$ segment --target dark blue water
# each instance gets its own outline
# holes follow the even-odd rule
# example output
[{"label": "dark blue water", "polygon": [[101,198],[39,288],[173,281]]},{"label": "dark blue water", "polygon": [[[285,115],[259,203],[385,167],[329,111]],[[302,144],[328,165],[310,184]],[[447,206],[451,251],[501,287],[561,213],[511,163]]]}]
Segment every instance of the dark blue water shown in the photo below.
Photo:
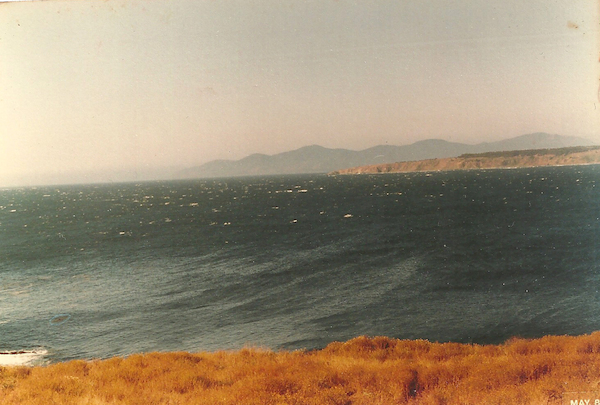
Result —
[{"label": "dark blue water", "polygon": [[61,186],[0,190],[0,351],[39,350],[45,361],[105,357],[147,351],[236,349],[248,345],[277,349],[318,348],[336,340],[346,340],[361,334],[460,342],[498,343],[512,336],[536,337],[548,334],[581,334],[600,329],[600,184],[600,166],[327,177],[318,175],[123,184]]}]

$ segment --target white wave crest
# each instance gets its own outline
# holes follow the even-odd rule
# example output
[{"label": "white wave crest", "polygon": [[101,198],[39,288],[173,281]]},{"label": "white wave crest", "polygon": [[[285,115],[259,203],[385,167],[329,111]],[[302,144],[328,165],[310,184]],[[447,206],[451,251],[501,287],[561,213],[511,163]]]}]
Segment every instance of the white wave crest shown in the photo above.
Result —
[{"label": "white wave crest", "polygon": [[0,351],[0,366],[29,366],[41,364],[43,362],[43,358],[48,354],[48,350],[39,348],[41,349],[28,350]]}]

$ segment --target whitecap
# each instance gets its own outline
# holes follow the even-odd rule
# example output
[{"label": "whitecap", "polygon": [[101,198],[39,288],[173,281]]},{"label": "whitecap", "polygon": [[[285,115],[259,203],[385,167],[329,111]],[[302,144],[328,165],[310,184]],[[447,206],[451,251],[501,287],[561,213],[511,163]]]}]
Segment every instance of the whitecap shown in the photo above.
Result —
[{"label": "whitecap", "polygon": [[41,349],[29,350],[0,351],[0,366],[29,366],[39,364],[43,362],[43,358],[48,354],[47,350],[40,348]]}]

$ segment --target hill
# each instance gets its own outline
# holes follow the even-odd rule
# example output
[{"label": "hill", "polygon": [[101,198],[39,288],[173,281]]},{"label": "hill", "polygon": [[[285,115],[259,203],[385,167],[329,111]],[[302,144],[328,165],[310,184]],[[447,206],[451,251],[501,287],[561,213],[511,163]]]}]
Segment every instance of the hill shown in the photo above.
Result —
[{"label": "hill", "polygon": [[600,164],[600,146],[591,146],[587,147],[577,147],[550,149],[543,149],[479,153],[481,154],[465,154],[454,158],[432,159],[355,167],[331,172],[332,175],[343,174],[365,174],[411,172],[422,171],[435,171],[481,169],[510,168],[548,166],[556,166],[590,164]]},{"label": "hill", "polygon": [[124,405],[153,404],[261,404],[340,404],[373,405],[396,404],[416,405],[493,404],[595,404],[594,400],[600,397],[600,331],[592,334],[574,337],[564,336],[548,336],[533,340],[514,338],[501,345],[480,345],[452,343],[433,343],[423,340],[400,340],[383,337],[359,337],[345,343],[335,342],[321,350],[288,352],[245,349],[235,352],[195,353],[158,353],[138,354],[127,357],[93,361],[78,360],[41,367],[0,367],[0,402],[7,405],[60,404],[120,404]]},{"label": "hill", "polygon": [[471,145],[435,139],[426,140],[403,146],[381,145],[359,151],[344,149],[331,149],[316,145],[308,146],[295,150],[273,155],[253,154],[237,161],[227,160],[216,160],[197,167],[188,168],[177,173],[176,178],[228,177],[237,176],[310,173],[326,173],[350,167],[372,165],[389,162],[414,161],[418,160],[455,157],[463,154],[522,149],[556,148],[563,147],[593,145],[590,141],[583,138],[554,135],[543,133],[534,133],[496,142]]}]

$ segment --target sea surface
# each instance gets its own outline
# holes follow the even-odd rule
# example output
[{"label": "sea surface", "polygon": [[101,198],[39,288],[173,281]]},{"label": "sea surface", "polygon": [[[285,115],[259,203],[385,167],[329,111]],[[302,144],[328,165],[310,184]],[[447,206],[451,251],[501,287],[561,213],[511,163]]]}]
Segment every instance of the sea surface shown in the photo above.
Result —
[{"label": "sea surface", "polygon": [[276,349],[311,349],[363,335],[448,342],[499,343],[513,336],[538,337],[549,334],[584,334],[600,329],[600,166],[565,167],[346,176],[310,175],[0,189],[0,363],[29,364],[120,356],[149,351],[211,351],[249,346]]}]

